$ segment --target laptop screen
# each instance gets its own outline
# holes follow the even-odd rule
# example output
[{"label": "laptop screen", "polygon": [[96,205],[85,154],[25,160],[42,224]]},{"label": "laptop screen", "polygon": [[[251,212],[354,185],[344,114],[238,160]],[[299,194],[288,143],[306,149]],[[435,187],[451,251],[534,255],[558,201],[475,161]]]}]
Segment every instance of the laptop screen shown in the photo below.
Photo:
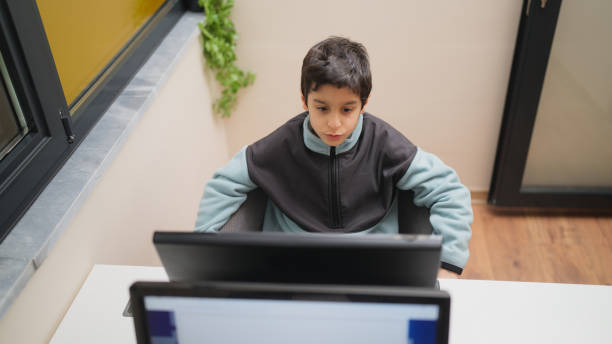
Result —
[{"label": "laptop screen", "polygon": [[144,309],[150,342],[154,344],[178,343],[182,344],[201,343],[374,343],[438,343],[436,336],[439,324],[440,309],[438,304],[366,302],[317,301],[307,300],[283,300],[232,298],[218,298],[144,295]]}]

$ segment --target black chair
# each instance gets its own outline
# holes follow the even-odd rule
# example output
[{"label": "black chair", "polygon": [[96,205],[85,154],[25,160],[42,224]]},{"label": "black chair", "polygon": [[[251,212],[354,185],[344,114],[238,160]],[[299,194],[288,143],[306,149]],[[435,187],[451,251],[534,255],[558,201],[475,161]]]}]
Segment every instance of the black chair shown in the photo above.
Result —
[{"label": "black chair", "polygon": [[[263,224],[267,200],[267,195],[259,188],[248,193],[247,199],[236,212],[232,215],[228,221],[220,230],[222,232],[258,232],[262,231]],[[414,193],[411,191],[400,191],[398,195],[398,221],[401,234],[429,234],[433,233],[433,228],[429,220],[429,209],[425,207],[418,207],[413,203]]]}]

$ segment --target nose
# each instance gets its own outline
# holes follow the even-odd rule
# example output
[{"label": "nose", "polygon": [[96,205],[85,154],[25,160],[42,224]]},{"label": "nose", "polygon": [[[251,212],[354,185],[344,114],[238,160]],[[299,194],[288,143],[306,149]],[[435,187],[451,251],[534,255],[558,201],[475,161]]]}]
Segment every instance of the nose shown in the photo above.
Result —
[{"label": "nose", "polygon": [[331,116],[328,121],[328,126],[332,129],[336,129],[341,127],[341,123],[340,118],[338,115],[335,114]]}]

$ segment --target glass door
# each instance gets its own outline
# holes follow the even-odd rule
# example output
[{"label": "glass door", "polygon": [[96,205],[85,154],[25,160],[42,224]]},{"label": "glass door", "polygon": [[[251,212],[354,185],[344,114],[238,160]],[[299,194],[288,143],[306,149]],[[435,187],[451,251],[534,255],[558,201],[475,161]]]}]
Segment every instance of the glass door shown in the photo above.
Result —
[{"label": "glass door", "polygon": [[541,1],[532,0],[525,3],[516,50],[489,201],[497,205],[612,209],[612,39],[612,2],[604,0],[564,1],[557,0]]},{"label": "glass door", "polygon": [[590,0],[586,1],[567,1],[562,3],[540,99],[521,187],[527,190],[542,188],[562,188],[574,190],[588,189],[612,188],[612,1]]}]

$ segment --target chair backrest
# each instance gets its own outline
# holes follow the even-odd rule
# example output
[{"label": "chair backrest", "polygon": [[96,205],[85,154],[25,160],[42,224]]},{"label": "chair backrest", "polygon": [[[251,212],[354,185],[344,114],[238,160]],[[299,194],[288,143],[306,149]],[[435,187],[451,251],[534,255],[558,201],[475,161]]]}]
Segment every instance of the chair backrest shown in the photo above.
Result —
[{"label": "chair backrest", "polygon": [[[247,199],[236,212],[232,215],[228,221],[220,230],[223,232],[253,232],[262,231],[267,201],[267,195],[259,188],[247,193]],[[433,233],[433,228],[429,220],[429,209],[425,207],[419,207],[413,204],[414,193],[411,191],[399,191],[398,198],[398,221],[400,233],[405,234],[429,234]]]},{"label": "chair backrest", "polygon": [[400,190],[398,193],[398,218],[399,232],[402,234],[433,234],[433,228],[429,220],[430,216],[429,208],[425,207],[419,207],[414,204],[414,192],[410,190]]},{"label": "chair backrest", "polygon": [[247,194],[247,199],[240,207],[230,218],[226,224],[219,230],[222,232],[258,232],[262,231],[263,224],[267,202],[267,196],[260,187]]}]

